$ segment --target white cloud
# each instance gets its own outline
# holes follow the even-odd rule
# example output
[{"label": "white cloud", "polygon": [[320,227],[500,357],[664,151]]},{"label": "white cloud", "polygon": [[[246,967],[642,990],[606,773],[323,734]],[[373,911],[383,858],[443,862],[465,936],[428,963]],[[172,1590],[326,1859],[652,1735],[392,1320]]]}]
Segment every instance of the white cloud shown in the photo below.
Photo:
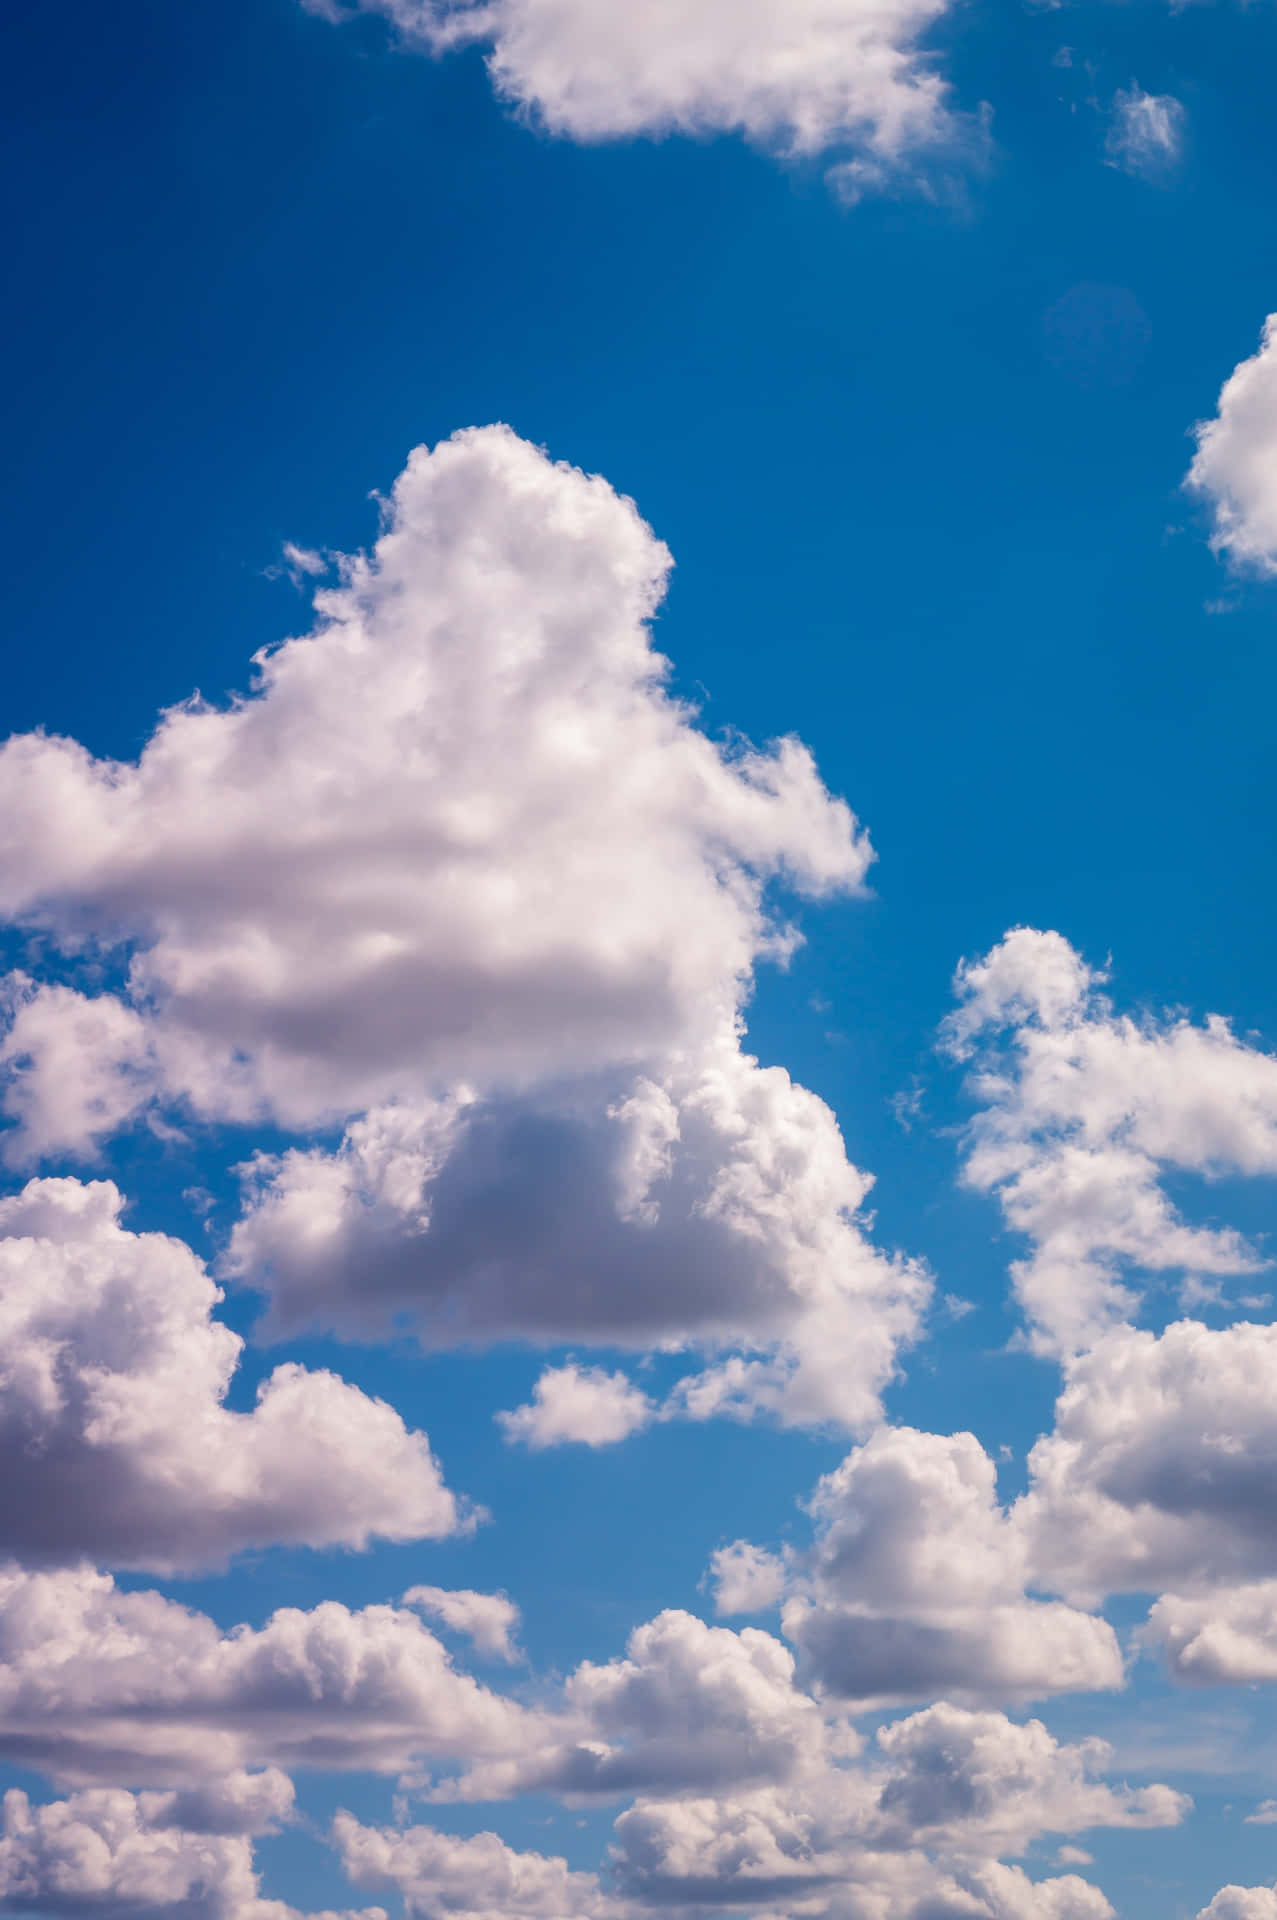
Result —
[{"label": "white cloud", "polygon": [[783,1558],[742,1539],[715,1551],[711,1558],[709,1576],[713,1588],[716,1613],[726,1616],[766,1611],[779,1606],[784,1594],[787,1580],[787,1566]]},{"label": "white cloud", "polygon": [[503,1593],[492,1594],[463,1589],[450,1590],[428,1585],[416,1585],[403,1594],[403,1603],[438,1619],[445,1627],[468,1637],[479,1653],[513,1663],[521,1657],[513,1636],[520,1622],[520,1609]]},{"label": "white cloud", "polygon": [[167,1571],[222,1562],[239,1549],[276,1543],[364,1547],[373,1536],[409,1540],[453,1534],[464,1521],[422,1434],[409,1432],[394,1410],[328,1373],[283,1364],[262,1385],[252,1412],[233,1412],[223,1404],[244,1343],[211,1316],[220,1296],[198,1258],[181,1242],[159,1233],[132,1234],[120,1224],[121,1195],[109,1181],[34,1180],[0,1204],[0,1548],[34,1562],[100,1557],[118,1565]]},{"label": "white cloud", "polygon": [[748,1627],[742,1633],[709,1625],[681,1610],[668,1610],[631,1633],[625,1657],[601,1664],[584,1662],[568,1677],[556,1706],[557,1736],[537,1750],[476,1764],[457,1783],[443,1783],[435,1798],[491,1799],[530,1791],[615,1798],[639,1791],[667,1794],[718,1789],[748,1782],[788,1780],[822,1766],[834,1739],[821,1708],[794,1684],[794,1656],[775,1637]]},{"label": "white cloud", "polygon": [[1174,1678],[1184,1684],[1212,1686],[1277,1680],[1277,1578],[1190,1594],[1165,1593],[1156,1601],[1139,1636],[1144,1646],[1160,1649]]},{"label": "white cloud", "polygon": [[1015,1510],[1037,1578],[1083,1600],[1114,1591],[1196,1590],[1277,1576],[1277,1328],[1242,1322],[1220,1330],[1182,1320],[1158,1335],[1129,1328],[1115,1331],[1069,1365],[1053,1432],[1038,1441],[1030,1456],[1031,1489]]},{"label": "white cloud", "polygon": [[1213,514],[1212,546],[1240,569],[1267,575],[1277,574],[1277,316],[1265,319],[1259,352],[1238,364],[1221,389],[1215,418],[1196,425],[1197,450],[1184,484],[1208,504]]},{"label": "white cloud", "polygon": [[1245,1824],[1251,1824],[1264,1825],[1277,1824],[1277,1800],[1269,1799],[1260,1803],[1250,1815],[1245,1816]]},{"label": "white cloud", "polygon": [[153,1592],[119,1592],[110,1577],[81,1568],[42,1575],[11,1570],[0,1575],[0,1753],[69,1784],[197,1784],[253,1764],[397,1772],[428,1756],[469,1760],[487,1753],[507,1755],[548,1738],[542,1720],[455,1669],[442,1645],[411,1612],[380,1605],[354,1611],[329,1600],[306,1612],[291,1608],[276,1610],[261,1628],[222,1633],[211,1620]]},{"label": "white cloud", "polygon": [[1129,90],[1119,90],[1114,96],[1106,139],[1106,154],[1111,165],[1154,182],[1165,180],[1181,157],[1186,116],[1182,103],[1173,96],[1148,94],[1134,84]]},{"label": "white cloud", "polygon": [[544,1371],[534,1385],[532,1403],[496,1415],[508,1441],[537,1450],[569,1443],[579,1443],[595,1448],[619,1443],[649,1423],[654,1410],[650,1401],[624,1374],[570,1364]]},{"label": "white cloud", "polygon": [[[350,1127],[338,1152],[295,1151],[254,1163],[245,1213],[232,1236],[231,1269],[270,1293],[272,1325],[280,1331],[313,1322],[359,1333],[412,1324],[423,1343],[507,1339],[738,1352],[685,1382],[667,1412],[694,1418],[766,1412],[789,1424],[834,1421],[857,1428],[873,1420],[899,1348],[915,1331],[930,1283],[917,1265],[884,1257],[867,1241],[858,1216],[871,1182],[849,1163],[832,1111],[779,1068],[759,1068],[732,1039],[648,1075],[605,1076],[548,1087],[533,1095],[377,1109]],[[638,1391],[615,1389],[611,1427],[640,1424]],[[554,1399],[580,1398],[581,1377],[555,1376]]]},{"label": "white cloud", "polygon": [[881,1430],[820,1482],[810,1504],[817,1531],[812,1551],[798,1558],[782,1614],[784,1632],[800,1649],[806,1670],[832,1695],[865,1703],[909,1702],[945,1696],[971,1702],[1032,1699],[1058,1692],[1120,1687],[1124,1674],[1119,1646],[1107,1622],[1063,1604],[1027,1597],[1029,1566],[1023,1538],[998,1503],[995,1467],[973,1435],[938,1436],[904,1428]]},{"label": "white cloud", "polygon": [[1236,1885],[1230,1885],[1220,1890],[1206,1907],[1199,1912],[1196,1920],[1277,1920],[1277,1887],[1258,1887],[1246,1888]]},{"label": "white cloud", "polygon": [[1099,1778],[1111,1755],[1101,1741],[1061,1746],[1036,1720],[1021,1726],[996,1713],[971,1713],[943,1703],[879,1731],[876,1757],[855,1766],[829,1766],[794,1783],[717,1798],[642,1799],[618,1818],[617,1878],[622,1890],[673,1906],[688,1901],[731,1909],[754,1905],[862,1920],[923,1920],[930,1916],[1036,1920],[1047,1915],[1107,1920],[1112,1910],[1100,1892],[1073,1874],[1034,1885],[1021,1871],[996,1861],[996,1852],[1022,1853],[1044,1834],[1099,1827],[1157,1827],[1178,1824],[1192,1803],[1167,1787],[1113,1788]]},{"label": "white cloud", "polygon": [[[415,452],[394,486],[373,555],[342,560],[340,585],[317,592],[313,633],[258,656],[255,691],[221,710],[197,700],[165,713],[136,765],[97,761],[72,740],[20,735],[0,749],[0,912],[44,931],[71,956],[103,942],[129,955],[128,1005],[103,994],[74,1006],[48,988],[24,989],[9,1044],[10,1112],[31,1130],[11,1151],[81,1151],[152,1097],[184,1099],[200,1114],[310,1124],[469,1078],[489,1084],[663,1058],[730,1035],[756,960],[793,944],[762,901],[765,882],[782,875],[809,895],[858,887],[871,855],[847,808],[824,792],[807,751],[791,738],[767,752],[713,744],[662,686],[667,669],[648,632],[671,561],[630,502],[494,426]],[[107,1092],[102,1114],[84,1093],[84,1075]]]},{"label": "white cloud", "polygon": [[627,1911],[626,1904],[603,1892],[597,1875],[570,1870],[563,1858],[513,1850],[491,1831],[463,1838],[420,1826],[390,1830],[369,1827],[340,1811],[333,1822],[334,1840],[351,1883],[363,1889],[396,1891],[402,1896],[407,1920],[436,1920],[440,1915],[457,1916],[459,1920],[574,1920],[601,1920]]},{"label": "white cloud", "polygon": [[945,0],[791,0],[783,9],[759,0],[643,0],[622,10],[598,0],[355,0],[304,0],[311,10],[334,20],[356,10],[384,15],[406,40],[439,55],[476,41],[488,48],[488,69],[496,92],[551,133],[586,142],[641,136],[738,134],[787,154],[843,156],[834,184],[849,197],[893,183],[973,136],[947,110],[945,87],[920,45],[927,31],[946,11]]},{"label": "white cloud", "polygon": [[976,1060],[971,1086],[982,1108],[970,1126],[964,1180],[977,1189],[997,1192],[1008,1225],[1031,1239],[1032,1253],[1011,1268],[1036,1351],[1059,1355],[1084,1349],[1134,1310],[1131,1270],[1181,1270],[1198,1275],[1252,1274],[1264,1263],[1235,1231],[1186,1225],[1160,1183],[1164,1171],[1277,1173],[1277,1059],[1238,1040],[1225,1020],[1212,1015],[1199,1027],[1180,1017],[1138,1022],[1114,1011],[1094,973],[1060,935],[1019,927],[981,961],[962,965],[955,981],[961,1005],[947,1023],[946,1042],[959,1058]]},{"label": "white cloud", "polygon": [[[63,1801],[33,1806],[27,1794],[14,1788],[4,1795],[0,1855],[0,1911],[25,1915],[95,1917],[99,1920],[134,1920],[151,1913],[173,1920],[304,1920],[290,1905],[260,1897],[250,1841],[239,1832],[209,1828],[185,1831],[165,1819],[159,1795],[134,1795],[118,1790],[85,1791]],[[385,1920],[384,1909],[372,1908],[358,1915],[316,1914],[309,1920]]]}]

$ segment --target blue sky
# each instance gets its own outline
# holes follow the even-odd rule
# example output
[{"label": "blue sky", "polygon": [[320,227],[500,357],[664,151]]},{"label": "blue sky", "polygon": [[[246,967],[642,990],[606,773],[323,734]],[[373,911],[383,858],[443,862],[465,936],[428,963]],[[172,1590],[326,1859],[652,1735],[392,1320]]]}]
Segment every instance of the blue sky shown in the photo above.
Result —
[{"label": "blue sky", "polygon": [[[0,1845],[0,1911],[261,1920],[382,1905],[390,1915],[617,1920],[666,1909],[868,1920],[1094,1920],[1273,1920],[1274,1826],[1246,1818],[1275,1792],[1267,1690],[1277,1672],[1267,1251],[1277,1153],[1272,845],[1277,376],[1259,349],[1274,284],[1273,14],[1219,2],[884,8],[906,76],[943,87],[940,131],[893,148],[872,118],[808,141],[738,124],[731,10],[700,0],[710,77],[691,129],[621,124],[632,55],[611,48],[608,0],[571,0],[554,54],[607,137],[555,125],[546,94],[498,99],[485,66],[549,0],[500,0],[476,45],[428,45],[462,10],[380,0],[338,22],[289,0],[216,6],[25,9],[4,27],[8,618],[0,879],[6,982],[4,1185],[14,1380],[54,1341],[62,1369],[108,1367],[146,1414],[135,1458],[9,1381],[0,1432],[16,1485],[0,1548],[15,1583],[105,1573],[232,1627],[338,1602],[358,1624],[415,1586],[510,1596],[521,1661],[487,1663],[427,1610],[403,1659],[432,1661],[436,1628],[509,1726],[369,1752],[376,1706],[319,1704],[338,1733],[259,1731],[260,1701],[189,1707],[199,1738],[159,1756],[150,1719],[87,1759],[50,1706],[47,1750],[4,1700],[23,1659],[1,1639],[0,1750],[33,1803],[102,1823],[84,1793],[216,1792],[222,1774],[288,1771],[301,1816],[113,1805],[158,1879],[59,1893],[45,1826]],[[94,1217],[116,1304],[93,1317],[74,1274],[18,1199],[37,1178],[118,1183],[127,1233],[177,1236],[227,1289],[211,1320],[247,1338],[225,1405],[245,1421],[281,1361],[348,1383],[313,1452],[245,1425],[216,1487],[173,1423],[213,1337],[193,1266]],[[820,1880],[765,1894],[700,1862],[679,1881],[672,1836],[698,1794],[728,1824],[772,1792],[810,1817]],[[586,1695],[582,1661],[616,1676],[630,1635],[669,1609],[692,1623],[631,1661],[741,1662],[740,1696],[658,1731]],[[383,1871],[328,1843],[338,1806],[382,1836],[480,1833],[605,1879],[526,1896],[476,1891],[474,1855]],[[317,1188],[270,1212],[298,1168],[349,1181],[364,1114],[445,1144],[412,1205],[361,1190],[333,1253]],[[68,748],[29,749],[38,729],[127,764],[195,688],[215,715],[267,714],[249,746],[193,722],[122,812]],[[1004,1501],[967,1614],[917,1570],[964,1553],[950,1436],[973,1432]],[[376,657],[314,698],[293,693],[251,696],[254,656],[327,620]],[[843,1656],[924,1623],[949,1650],[940,1681],[839,1693]],[[682,1120],[627,1214],[614,1113],[652,1085]],[[628,567],[655,567],[653,535],[675,559],[652,629],[681,717],[633,669]],[[920,1780],[969,1791],[976,1732],[1033,1806],[927,1822]],[[729,1139],[749,1138],[772,1185],[742,1228],[705,1201]],[[687,1381],[737,1354],[780,1370],[712,1418],[687,1417]],[[739,1540],[767,1549],[768,1604],[731,1613],[710,1557]],[[560,1433],[494,1416],[528,1406],[545,1371],[603,1394]],[[1022,1685],[971,1640],[973,1618],[1005,1604],[1035,1649]],[[795,1304],[864,1264],[868,1304],[855,1342]],[[994,953],[966,1052],[940,1043],[959,965]],[[482,899],[456,895],[432,848],[450,831],[484,838]],[[574,1793],[563,1751],[626,1753],[630,1786]],[[739,742],[801,739],[819,773],[753,775]],[[625,17],[665,77],[682,27],[646,0]],[[553,685],[506,675],[513,633],[564,651]],[[519,1779],[457,1803],[421,1784],[491,1763]],[[1030,1469],[1066,1382],[1085,1437]],[[665,1838],[658,1871],[618,1820],[636,1794]],[[752,1057],[827,1104],[767,1109]],[[562,720],[591,771],[523,756]],[[405,956],[399,988],[360,972],[363,935]],[[827,1806],[887,1790],[911,1831]],[[1120,1442],[1099,1434],[1110,1361],[1129,1400]],[[192,1316],[144,1374],[171,1285]],[[1071,1749],[1095,1736],[1114,1750],[1082,1797]],[[333,558],[371,550],[381,528],[404,537],[352,583]],[[108,1630],[96,1616],[75,1659],[91,1694]],[[732,1772],[721,1752],[775,1739],[786,1757]],[[851,161],[882,172],[853,205],[830,171]],[[755,1698],[757,1661],[794,1658],[793,1681]],[[845,797],[877,855],[868,867],[827,796]],[[444,1486],[487,1512],[471,1531],[443,1515]],[[1117,1200],[1068,1179],[1079,1142]],[[1119,1552],[1115,1502],[1150,1569],[1137,1579]],[[601,29],[604,67],[573,73],[586,27]],[[736,1115],[704,1146],[710,1082]],[[1062,1105],[1022,1062],[1065,1062]],[[1131,102],[1163,144],[1120,144]],[[859,1758],[827,1745],[844,1714],[867,1743]],[[793,923],[803,942],[776,965],[767,929]],[[282,1338],[265,1337],[265,1298],[292,1303]],[[824,73],[816,60],[788,105],[808,112]],[[825,23],[854,29],[859,0],[829,0]],[[143,1690],[165,1672],[139,1626]],[[727,911],[724,874],[765,903]],[[812,1520],[813,1489],[859,1461]],[[1014,1744],[1038,1715],[1050,1756]],[[840,1525],[877,1544],[837,1559]],[[247,1201],[237,1168],[273,1156]],[[851,1224],[852,1168],[874,1180]]]}]

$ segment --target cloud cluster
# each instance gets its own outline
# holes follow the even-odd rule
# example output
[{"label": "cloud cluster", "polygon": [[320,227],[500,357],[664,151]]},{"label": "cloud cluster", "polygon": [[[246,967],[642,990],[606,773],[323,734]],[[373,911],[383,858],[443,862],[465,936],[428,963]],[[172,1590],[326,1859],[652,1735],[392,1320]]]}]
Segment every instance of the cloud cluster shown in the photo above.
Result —
[{"label": "cloud cluster", "polygon": [[[259,1824],[185,1827],[171,1817],[176,1796],[93,1789],[50,1804],[33,1806],[26,1792],[14,1789],[5,1794],[0,1842],[0,1912],[44,1916],[86,1916],[86,1920],[136,1920],[149,1913],[172,1920],[387,1920],[383,1908],[367,1908],[358,1913],[301,1915],[286,1903],[260,1897],[249,1834],[269,1829]],[[227,1782],[228,1805],[244,1794],[244,1781]]]},{"label": "cloud cluster", "polygon": [[922,46],[924,35],[945,13],[945,0],[795,0],[781,9],[762,0],[643,0],[620,11],[601,0],[350,0],[303,0],[309,10],[335,21],[359,11],[385,16],[406,42],[439,55],[470,44],[484,45],[494,90],[549,132],[584,142],[678,133],[696,136],[736,133],[792,156],[837,155],[836,184],[851,197],[895,181],[964,137],[946,102],[946,89]]},{"label": "cloud cluster", "polygon": [[207,1617],[152,1592],[121,1592],[109,1576],[81,1568],[34,1574],[13,1568],[0,1574],[0,1753],[71,1785],[196,1785],[246,1766],[282,1765],[395,1773],[428,1756],[469,1760],[485,1754],[509,1755],[546,1736],[541,1719],[454,1668],[444,1647],[412,1611],[381,1605],[354,1611],[329,1600],[308,1611],[280,1608],[260,1627],[223,1632]]},{"label": "cloud cluster", "polygon": [[1215,418],[1196,424],[1197,449],[1184,484],[1210,507],[1213,519],[1212,546],[1238,568],[1267,576],[1277,573],[1277,313],[1266,318],[1258,352],[1237,365],[1221,389]]},{"label": "cloud cluster", "polygon": [[1035,1350],[1057,1356],[1080,1352],[1133,1313],[1138,1297],[1129,1281],[1140,1271],[1177,1271],[1196,1277],[1252,1274],[1265,1263],[1232,1229],[1189,1226],[1181,1217],[1162,1183],[1167,1172],[1266,1174],[1277,1172],[1277,1059],[1238,1040],[1226,1020],[1212,1014],[1200,1027],[1179,1016],[1138,1021],[1114,1010],[1095,974],[1060,934],[1018,927],[980,961],[963,964],[957,975],[958,1008],[946,1024],[946,1044],[957,1058],[973,1063],[971,1086],[981,1108],[970,1126],[963,1179],[975,1189],[996,1192],[1008,1225],[1031,1241],[1032,1252],[1011,1269]]},{"label": "cloud cluster", "polygon": [[33,1564],[101,1557],[114,1565],[168,1571],[219,1563],[243,1548],[278,1543],[363,1547],[375,1536],[399,1540],[440,1537],[457,1531],[466,1517],[444,1482],[424,1435],[410,1432],[394,1410],[328,1373],[282,1364],[262,1383],[252,1412],[233,1412],[224,1403],[244,1343],[211,1315],[220,1296],[202,1264],[184,1243],[157,1233],[134,1234],[120,1224],[121,1196],[112,1183],[37,1179],[0,1204],[0,1549]]}]

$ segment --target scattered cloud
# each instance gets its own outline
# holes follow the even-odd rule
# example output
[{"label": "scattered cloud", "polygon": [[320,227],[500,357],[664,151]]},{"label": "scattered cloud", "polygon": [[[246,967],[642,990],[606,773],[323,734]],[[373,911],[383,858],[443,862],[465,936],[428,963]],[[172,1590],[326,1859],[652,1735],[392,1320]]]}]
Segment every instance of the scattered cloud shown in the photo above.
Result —
[{"label": "scattered cloud", "polygon": [[1186,118],[1184,105],[1173,96],[1148,94],[1133,83],[1130,89],[1117,91],[1111,108],[1105,146],[1108,164],[1151,182],[1159,183],[1169,179],[1182,155]]},{"label": "scattered cloud", "polygon": [[1239,363],[1222,387],[1215,416],[1194,427],[1197,448],[1184,485],[1212,511],[1212,548],[1239,570],[1266,576],[1277,574],[1277,317],[1274,313],[1265,321],[1258,353]]}]

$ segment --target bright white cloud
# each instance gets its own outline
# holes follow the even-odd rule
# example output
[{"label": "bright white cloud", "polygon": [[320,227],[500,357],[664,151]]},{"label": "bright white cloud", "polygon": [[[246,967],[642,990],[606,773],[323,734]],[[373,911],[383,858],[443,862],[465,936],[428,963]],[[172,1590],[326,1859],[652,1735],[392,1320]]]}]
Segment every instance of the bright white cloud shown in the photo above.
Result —
[{"label": "bright white cloud", "polygon": [[220,1296],[199,1259],[183,1243],[159,1233],[133,1234],[120,1224],[121,1196],[112,1183],[35,1179],[0,1206],[0,1552],[38,1563],[95,1556],[120,1565],[164,1571],[217,1563],[240,1549],[278,1543],[364,1547],[373,1536],[406,1540],[453,1534],[464,1521],[422,1434],[408,1432],[396,1411],[331,1375],[286,1363],[264,1381],[252,1412],[233,1412],[223,1404],[244,1343],[211,1315]]},{"label": "bright white cloud", "polygon": [[[164,715],[136,765],[97,761],[75,742],[40,734],[15,737],[0,752],[0,910],[78,953],[87,938],[130,955],[128,1005],[100,995],[75,1007],[25,987],[9,1042],[10,1112],[30,1128],[12,1151],[75,1151],[160,1093],[213,1116],[272,1115],[296,1127],[469,1078],[488,1083],[645,1060],[731,1033],[756,960],[793,943],[763,903],[764,883],[781,875],[810,895],[859,886],[871,855],[846,806],[825,793],[806,750],[791,738],[767,752],[714,745],[663,687],[668,664],[652,650],[649,628],[671,560],[628,500],[494,426],[415,452],[391,493],[374,553],[342,561],[340,585],[317,593],[315,630],[258,657],[254,693],[220,710],[197,699]],[[83,1093],[82,1073],[112,1090],[100,1115]]]},{"label": "bright white cloud", "polygon": [[1241,1322],[1220,1330],[1183,1320],[1159,1335],[1127,1328],[1115,1331],[1069,1365],[1053,1432],[1038,1441],[1030,1456],[1031,1490],[1016,1509],[1035,1574],[1052,1588],[1088,1600],[1113,1591],[1195,1590],[1277,1576],[1277,1326]]},{"label": "bright white cloud", "polygon": [[620,1443],[649,1423],[654,1412],[651,1402],[624,1374],[571,1363],[543,1372],[534,1385],[532,1403],[496,1415],[508,1441],[539,1450],[568,1443],[579,1443],[594,1448]]},{"label": "bright white cloud", "polygon": [[1271,575],[1277,572],[1277,313],[1264,322],[1259,352],[1238,364],[1221,389],[1215,418],[1196,424],[1197,450],[1184,484],[1206,502],[1213,514],[1212,546],[1240,569]]},{"label": "bright white cloud", "polygon": [[1181,156],[1186,118],[1184,105],[1173,96],[1149,94],[1133,84],[1129,90],[1119,90],[1114,97],[1106,139],[1106,153],[1111,165],[1154,182],[1167,179]]},{"label": "bright white cloud", "polygon": [[1238,1040],[1225,1020],[1211,1015],[1201,1027],[1181,1018],[1138,1021],[1114,1011],[1094,973],[1059,934],[1015,929],[983,959],[960,967],[956,983],[960,1005],[947,1024],[946,1043],[959,1058],[975,1061],[971,1086],[982,1107],[970,1127],[964,1178],[971,1187],[997,1193],[1008,1225],[1029,1238],[1033,1251],[1011,1269],[1036,1350],[1059,1355],[1084,1349],[1132,1312],[1137,1298],[1129,1282],[1132,1272],[1180,1270],[1196,1276],[1249,1274],[1264,1262],[1233,1230],[1190,1226],[1180,1217],[1160,1182],[1165,1171],[1277,1173],[1277,1059]]},{"label": "bright white cloud", "polygon": [[380,1605],[354,1611],[329,1600],[308,1611],[280,1608],[259,1628],[222,1633],[211,1620],[153,1592],[120,1593],[109,1576],[81,1568],[40,1575],[13,1570],[0,1574],[0,1753],[69,1784],[201,1783],[253,1764],[397,1772],[427,1756],[471,1759],[489,1752],[508,1755],[547,1737],[542,1721],[454,1668],[444,1648],[412,1612]]},{"label": "bright white cloud", "polygon": [[[650,1075],[595,1078],[546,1088],[534,1095],[377,1109],[351,1126],[337,1153],[298,1150],[254,1163],[246,1210],[232,1238],[231,1269],[270,1294],[272,1323],[278,1331],[314,1322],[358,1333],[411,1323],[424,1344],[497,1339],[738,1352],[686,1380],[667,1412],[693,1418],[766,1412],[789,1424],[835,1421],[854,1428],[872,1422],[899,1348],[916,1329],[930,1285],[922,1269],[874,1250],[857,1218],[871,1183],[849,1162],[831,1109],[778,1068],[759,1068],[732,1039]],[[616,1438],[646,1418],[638,1390],[613,1383],[604,1391],[595,1372],[559,1370],[514,1430],[523,1437],[568,1431],[560,1421],[576,1410],[593,1434]]]},{"label": "bright white cloud", "polygon": [[938,1695],[971,1702],[1032,1699],[1058,1692],[1120,1687],[1124,1673],[1119,1647],[1107,1622],[1063,1604],[1027,1597],[1029,1562],[1022,1536],[998,1503],[995,1466],[972,1435],[937,1436],[903,1428],[881,1430],[820,1482],[810,1504],[817,1535],[810,1553],[795,1557],[782,1617],[785,1634],[799,1648],[806,1670],[832,1695],[864,1704],[934,1699]]},{"label": "bright white cloud", "polygon": [[513,1636],[520,1622],[520,1609],[503,1593],[486,1593],[463,1589],[452,1590],[419,1584],[403,1594],[403,1604],[414,1608],[441,1622],[445,1627],[470,1639],[479,1653],[508,1662],[521,1658]]},{"label": "bright white cloud", "polygon": [[793,0],[783,8],[759,0],[645,0],[620,10],[603,0],[350,0],[303,0],[310,10],[335,21],[356,10],[384,15],[407,41],[439,55],[467,44],[482,43],[495,91],[552,133],[586,143],[637,136],[737,134],[786,154],[836,157],[835,184],[851,197],[911,177],[930,160],[973,139],[947,108],[945,87],[921,45],[927,32],[946,12],[945,0]]},{"label": "bright white cloud", "polygon": [[[118,1790],[85,1791],[60,1802],[33,1806],[27,1794],[14,1788],[5,1794],[0,1839],[0,1912],[131,1920],[150,1913],[172,1920],[305,1920],[292,1906],[260,1897],[250,1841],[239,1832],[209,1828],[185,1831],[165,1818],[160,1795],[134,1795]],[[368,1908],[358,1914],[315,1914],[308,1920],[387,1920],[383,1908]]]},{"label": "bright white cloud", "polygon": [[1167,1592],[1154,1605],[1139,1638],[1146,1647],[1160,1650],[1173,1677],[1183,1684],[1213,1686],[1277,1680],[1277,1580],[1271,1579],[1186,1595]]},{"label": "bright white cloud", "polygon": [[709,1579],[714,1594],[715,1612],[727,1616],[766,1611],[778,1607],[784,1595],[787,1579],[786,1559],[742,1539],[717,1550],[711,1557]]}]

